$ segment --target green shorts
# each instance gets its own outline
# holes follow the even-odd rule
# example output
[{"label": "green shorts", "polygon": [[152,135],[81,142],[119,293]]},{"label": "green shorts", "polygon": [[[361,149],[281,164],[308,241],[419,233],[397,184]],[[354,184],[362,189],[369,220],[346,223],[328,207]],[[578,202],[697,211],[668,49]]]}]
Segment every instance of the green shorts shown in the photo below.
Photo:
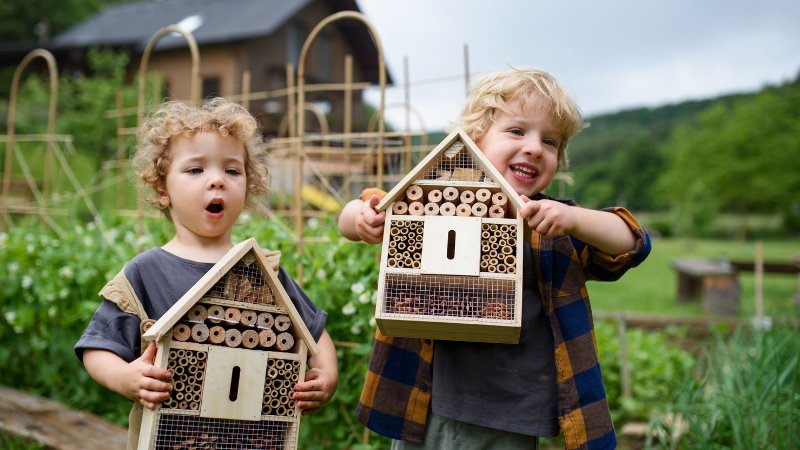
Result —
[{"label": "green shorts", "polygon": [[442,417],[429,413],[427,429],[425,439],[422,444],[415,444],[403,441],[393,440],[391,450],[488,450],[492,449],[513,450],[538,450],[538,437],[504,431],[478,426]]}]

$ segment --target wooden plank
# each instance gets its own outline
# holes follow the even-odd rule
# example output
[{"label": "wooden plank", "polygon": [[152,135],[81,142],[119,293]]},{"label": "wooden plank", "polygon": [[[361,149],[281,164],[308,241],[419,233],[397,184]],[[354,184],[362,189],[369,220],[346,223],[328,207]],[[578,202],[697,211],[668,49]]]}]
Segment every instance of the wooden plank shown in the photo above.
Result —
[{"label": "wooden plank", "polygon": [[399,317],[395,315],[388,317],[384,314],[381,318],[376,318],[377,325],[385,336],[437,339],[474,342],[503,343],[515,344],[519,342],[520,328],[518,324],[512,323],[478,323],[465,318],[458,320],[442,320],[438,317],[433,316],[429,319],[417,316],[410,318]]},{"label": "wooden plank", "polygon": [[0,385],[0,428],[12,435],[24,437],[45,445],[48,449],[61,450],[122,450],[126,448],[127,440],[127,429],[87,412],[77,411],[57,402]]},{"label": "wooden plank", "polygon": [[421,267],[422,273],[429,274],[446,274],[453,275],[478,276],[480,269],[481,245],[474,245],[481,242],[481,223],[480,218],[472,217],[428,216],[425,220]]},{"label": "wooden plank", "polygon": [[[217,346],[209,346],[207,366],[203,389],[200,416],[209,418],[256,421],[261,417],[262,396],[252,394],[264,392],[265,374],[267,370],[267,352],[251,349],[229,348]],[[231,392],[235,386],[237,392]]]}]

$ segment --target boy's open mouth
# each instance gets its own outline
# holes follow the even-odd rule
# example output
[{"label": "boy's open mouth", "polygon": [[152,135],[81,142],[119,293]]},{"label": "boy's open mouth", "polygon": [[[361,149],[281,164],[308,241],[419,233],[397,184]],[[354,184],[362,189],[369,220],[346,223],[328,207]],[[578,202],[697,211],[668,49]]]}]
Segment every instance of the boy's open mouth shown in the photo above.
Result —
[{"label": "boy's open mouth", "polygon": [[214,199],[216,200],[212,200],[206,208],[206,212],[207,211],[213,214],[218,214],[222,212],[224,208],[224,206],[222,200],[218,200]]},{"label": "boy's open mouth", "polygon": [[527,178],[536,178],[537,172],[535,169],[523,166],[517,165],[511,165],[510,168],[514,174],[520,177]]}]

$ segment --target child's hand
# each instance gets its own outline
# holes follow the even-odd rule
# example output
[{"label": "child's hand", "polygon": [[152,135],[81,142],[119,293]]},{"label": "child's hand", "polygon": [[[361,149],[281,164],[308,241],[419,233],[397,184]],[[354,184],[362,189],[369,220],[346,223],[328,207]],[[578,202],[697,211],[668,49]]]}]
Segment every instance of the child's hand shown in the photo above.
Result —
[{"label": "child's hand", "polygon": [[139,402],[145,407],[154,410],[156,404],[168,399],[172,388],[171,379],[172,373],[166,369],[157,367],[153,364],[157,348],[155,342],[151,342],[143,354],[137,359],[128,364],[120,381],[120,393],[131,400]]},{"label": "child's hand", "polygon": [[577,219],[576,209],[568,205],[556,201],[548,200],[532,200],[525,196],[520,196],[524,203],[520,211],[520,215],[527,223],[530,228],[543,236],[550,238],[565,236],[571,234],[576,225]]},{"label": "child's hand", "polygon": [[384,230],[385,218],[385,211],[378,212],[375,208],[381,200],[377,195],[372,195],[367,202],[364,202],[360,209],[358,216],[356,218],[356,230],[358,235],[361,240],[367,243],[377,244],[382,242]]},{"label": "child's hand", "polygon": [[305,374],[305,381],[296,384],[294,393],[292,397],[297,403],[298,407],[303,411],[303,414],[311,414],[316,412],[330,400],[336,389],[338,382],[338,374],[334,374],[330,371],[319,368],[311,368]]}]

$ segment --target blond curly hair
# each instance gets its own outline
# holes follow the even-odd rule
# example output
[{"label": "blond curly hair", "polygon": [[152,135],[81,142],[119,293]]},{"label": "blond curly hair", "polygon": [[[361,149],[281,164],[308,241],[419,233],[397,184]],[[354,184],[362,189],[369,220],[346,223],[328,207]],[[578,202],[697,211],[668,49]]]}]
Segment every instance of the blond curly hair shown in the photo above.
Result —
[{"label": "blond curly hair", "polygon": [[558,155],[558,169],[564,168],[567,162],[566,151],[568,141],[587,125],[578,106],[553,76],[546,72],[534,69],[509,68],[501,71],[487,73],[476,79],[471,88],[461,117],[459,125],[472,140],[477,141],[486,133],[493,122],[497,110],[511,114],[509,103],[515,100],[519,101],[524,109],[528,103],[545,108],[562,134]]},{"label": "blond curly hair", "polygon": [[156,192],[164,187],[171,162],[170,145],[176,137],[191,137],[202,132],[214,131],[223,136],[231,136],[243,145],[246,154],[245,173],[247,182],[246,201],[250,205],[252,198],[266,193],[269,176],[266,152],[257,122],[249,112],[241,105],[222,98],[215,98],[209,100],[199,107],[193,107],[179,101],[164,102],[160,107],[147,117],[138,131],[136,152],[133,158],[134,169],[144,185],[152,188],[152,192],[145,196],[148,202],[160,209],[169,217],[168,210],[158,202]]}]

